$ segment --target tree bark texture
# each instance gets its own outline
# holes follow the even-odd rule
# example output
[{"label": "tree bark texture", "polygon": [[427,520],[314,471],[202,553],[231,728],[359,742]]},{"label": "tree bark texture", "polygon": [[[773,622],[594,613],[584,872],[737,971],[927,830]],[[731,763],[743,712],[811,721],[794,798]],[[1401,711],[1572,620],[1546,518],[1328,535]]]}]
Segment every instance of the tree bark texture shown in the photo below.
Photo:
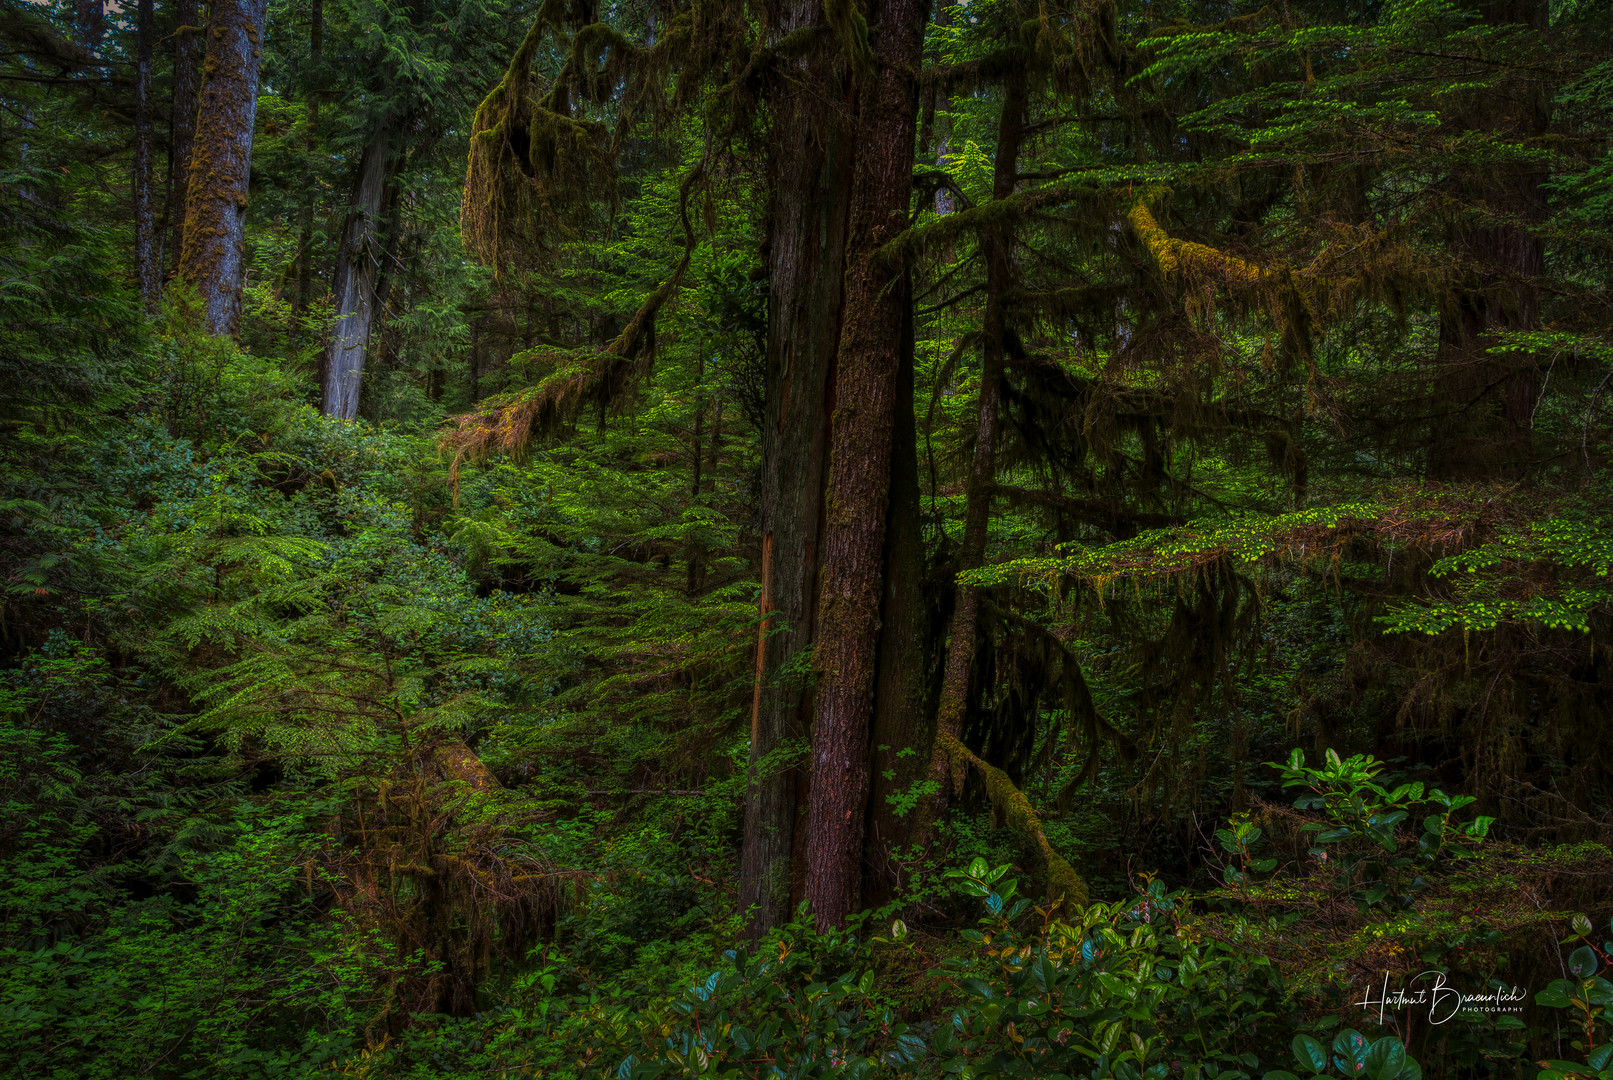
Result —
[{"label": "tree bark texture", "polygon": [[337,322],[326,351],[323,384],[323,413],[344,420],[354,420],[357,414],[364,364],[372,327],[380,249],[376,233],[388,177],[387,142],[384,135],[373,140],[363,151],[351,206],[344,226],[332,287]]},{"label": "tree bark texture", "polygon": [[133,212],[135,228],[135,264],[141,297],[148,310],[155,305],[160,285],[160,271],[153,205],[153,149],[152,70],[153,66],[154,0],[137,0],[136,9],[135,124],[133,174]]},{"label": "tree bark texture", "polygon": [[[757,937],[789,919],[793,852],[796,838],[798,764],[789,748],[807,739],[813,692],[796,662],[815,637],[821,517],[828,462],[828,426],[840,322],[852,151],[848,131],[834,108],[843,95],[829,58],[814,54],[796,60],[775,107],[770,152],[772,201],[768,236],[769,310],[763,433],[760,620],[740,882],[740,909],[753,909],[748,931]],[[791,0],[775,19],[774,37],[823,23],[821,0]]]},{"label": "tree bark texture", "polygon": [[244,230],[261,58],[261,48],[267,0],[213,0],[206,30],[207,50],[187,192],[186,221],[179,265],[180,276],[194,287],[202,299],[205,324],[215,334],[236,334],[239,324],[245,252]]},{"label": "tree bark texture", "polygon": [[903,318],[901,271],[881,256],[881,249],[905,228],[909,211],[917,120],[917,77],[929,0],[875,0],[869,11],[876,65],[872,78],[857,90],[857,159],[854,173],[841,340],[837,360],[816,664],[819,677],[811,747],[812,782],[808,816],[806,895],[819,926],[839,926],[859,904],[885,548]]},{"label": "tree bark texture", "polygon": [[313,230],[317,192],[312,165],[317,150],[320,110],[319,92],[314,84],[322,57],[324,0],[312,0],[310,16],[309,66],[314,69],[314,76],[304,75],[303,91],[306,95],[306,132],[305,147],[310,165],[307,177],[307,187],[299,213],[299,238],[293,310],[300,315],[307,308],[312,294]]},{"label": "tree bark texture", "polygon": [[202,58],[202,37],[199,26],[200,13],[198,0],[178,0],[176,7],[177,28],[175,34],[174,75],[172,110],[170,118],[170,170],[168,200],[168,217],[171,248],[176,262],[182,250],[190,165],[198,119],[198,95]]},{"label": "tree bark texture", "polygon": [[[982,362],[974,452],[966,491],[964,532],[958,563],[961,572],[978,568],[984,561],[996,469],[995,454],[1007,327],[1005,302],[1011,281],[1013,248],[1012,225],[999,225],[985,231],[979,240],[986,273],[986,306],[983,324]],[[937,719],[937,732],[960,742],[973,662],[978,642],[980,589],[958,583]],[[1005,87],[993,181],[993,200],[1013,195],[1029,90],[1023,75],[1012,75]],[[950,794],[960,786],[963,776],[955,775],[951,757],[938,744],[933,753],[930,776],[939,784],[924,830],[946,807]]]},{"label": "tree bark texture", "polygon": [[[950,94],[938,88],[931,91],[936,97],[933,107],[935,115],[934,121],[936,133],[934,159],[937,170],[949,171],[952,160],[952,123],[951,116],[952,102]],[[953,191],[944,187],[937,189],[933,202],[934,212],[942,217],[957,210]],[[955,0],[939,0],[935,23],[941,27],[950,27]]]},{"label": "tree bark texture", "polygon": [[901,885],[896,849],[913,841],[919,820],[918,806],[900,799],[929,773],[929,752],[933,739],[933,711],[928,708],[928,646],[934,635],[926,589],[916,425],[914,419],[914,343],[911,276],[902,282],[903,329],[893,429],[892,460],[884,561],[884,580],[870,758],[871,769],[864,854],[862,899],[865,906],[878,906],[894,899]]}]

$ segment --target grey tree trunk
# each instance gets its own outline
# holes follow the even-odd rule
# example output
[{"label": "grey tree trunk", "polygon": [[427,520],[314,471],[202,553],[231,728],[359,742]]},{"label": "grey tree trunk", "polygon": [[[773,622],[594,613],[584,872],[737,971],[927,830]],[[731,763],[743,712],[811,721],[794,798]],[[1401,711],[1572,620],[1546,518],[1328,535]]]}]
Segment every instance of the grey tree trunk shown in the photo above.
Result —
[{"label": "grey tree trunk", "polygon": [[346,420],[356,419],[366,352],[368,348],[374,312],[379,255],[377,231],[387,179],[387,147],[384,135],[373,140],[364,150],[351,207],[344,227],[332,289],[337,322],[328,345],[324,367],[322,406],[324,414]]},{"label": "grey tree trunk", "polygon": [[[937,91],[937,99],[935,106],[937,135],[935,147],[935,168],[948,172],[952,162],[952,123],[951,116],[952,102],[950,94]],[[944,216],[956,211],[955,197],[951,189],[943,187],[936,191],[933,206],[936,214]],[[939,27],[950,27],[954,0],[941,0],[935,15],[935,24]]]},{"label": "grey tree trunk", "polygon": [[208,61],[202,83],[196,133],[188,179],[186,218],[178,274],[196,289],[202,301],[204,322],[212,334],[233,334],[238,331],[245,252],[245,224],[264,25],[268,0],[214,0],[207,25]]}]

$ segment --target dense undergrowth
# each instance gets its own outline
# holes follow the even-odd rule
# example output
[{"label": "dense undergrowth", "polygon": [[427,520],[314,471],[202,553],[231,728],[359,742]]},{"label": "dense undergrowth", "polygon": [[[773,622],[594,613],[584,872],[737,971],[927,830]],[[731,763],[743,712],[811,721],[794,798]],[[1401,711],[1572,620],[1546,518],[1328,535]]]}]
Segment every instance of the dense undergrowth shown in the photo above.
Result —
[{"label": "dense undergrowth", "polygon": [[[1544,1080],[1613,1074],[1613,752],[1613,399],[1609,387],[1609,12],[1606,3],[945,3],[923,12],[910,153],[857,142],[834,107],[882,39],[875,4],[811,4],[788,34],[778,6],[715,0],[528,4],[520,0],[274,0],[265,19],[250,185],[243,171],[239,333],[206,334],[190,287],[137,282],[133,248],[176,270],[180,220],[137,220],[124,194],[186,132],[179,85],[196,4],[0,3],[0,1075],[31,1080],[848,1078]],[[810,817],[818,596],[816,513],[846,495],[829,480],[840,368],[792,384],[807,339],[836,363],[843,326],[877,324],[899,356],[891,489],[868,739],[864,849],[832,868],[871,908],[830,929],[805,907],[808,830],[798,827],[782,873],[742,865],[761,789],[786,791],[784,822]],[[907,226],[872,258],[901,317],[846,317],[837,286],[789,309],[812,275],[783,255],[851,218],[856,155],[889,151]],[[353,420],[324,415],[339,279],[359,254],[376,262]],[[793,630],[767,588],[791,557],[807,612]],[[746,885],[788,903],[778,921],[743,900]],[[367,163],[383,166],[373,214],[358,207]]]},{"label": "dense undergrowth", "polygon": [[[1358,757],[1306,766],[1303,753],[1250,779],[1251,808],[1213,827],[1217,879],[1174,880],[1135,863],[1089,907],[1052,909],[1014,863],[1035,866],[1018,835],[966,814],[949,823],[941,846],[914,856],[900,900],[831,933],[800,920],[754,945],[742,940],[732,885],[739,765],[710,767],[685,790],[650,785],[689,733],[647,718],[606,730],[580,723],[565,694],[591,660],[576,640],[576,599],[491,579],[488,560],[465,539],[507,495],[500,470],[461,483],[457,504],[429,434],[326,421],[301,402],[277,363],[188,335],[175,315],[137,348],[152,361],[94,421],[33,446],[71,462],[76,481],[13,508],[12,543],[71,529],[69,585],[31,588],[9,617],[55,628],[6,673],[0,787],[5,799],[0,1008],[13,1076],[276,1076],[1262,1076],[1281,1069],[1370,1076],[1527,1075],[1529,1055],[1595,1061],[1604,1036],[1606,946],[1579,913],[1602,913],[1613,854],[1593,843],[1559,849],[1491,840],[1469,803]],[[1363,1007],[1371,992],[1440,976],[1463,993],[1546,986],[1562,941],[1580,934],[1589,944],[1564,952],[1574,977],[1549,991],[1566,1020],[1554,1029],[1519,1013],[1466,1011],[1433,1025],[1426,1009]],[[1079,815],[1060,823],[1059,842],[1094,844]],[[523,507],[519,512],[563,523],[581,511]],[[467,738],[486,768],[463,768]]]}]

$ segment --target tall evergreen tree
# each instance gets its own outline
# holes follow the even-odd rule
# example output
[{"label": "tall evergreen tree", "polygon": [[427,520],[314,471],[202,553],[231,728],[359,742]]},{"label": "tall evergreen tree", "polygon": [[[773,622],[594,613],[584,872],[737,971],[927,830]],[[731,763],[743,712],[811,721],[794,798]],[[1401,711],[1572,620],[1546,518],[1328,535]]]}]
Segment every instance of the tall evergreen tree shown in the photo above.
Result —
[{"label": "tall evergreen tree", "polygon": [[207,60],[199,93],[199,109],[191,162],[187,172],[186,217],[178,275],[196,289],[203,303],[203,321],[213,334],[225,335],[237,332],[242,308],[246,248],[245,225],[267,0],[212,0],[207,25]]}]

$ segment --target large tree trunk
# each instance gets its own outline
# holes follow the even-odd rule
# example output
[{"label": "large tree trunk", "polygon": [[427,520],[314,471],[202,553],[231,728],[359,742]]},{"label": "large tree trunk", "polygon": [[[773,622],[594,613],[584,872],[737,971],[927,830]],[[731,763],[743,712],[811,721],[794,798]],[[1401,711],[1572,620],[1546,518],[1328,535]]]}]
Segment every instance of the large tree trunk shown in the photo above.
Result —
[{"label": "large tree trunk", "polygon": [[927,651],[932,635],[929,603],[926,598],[925,565],[916,433],[913,404],[915,380],[911,275],[903,283],[903,330],[893,429],[892,460],[884,565],[884,583],[870,758],[871,768],[863,873],[863,903],[877,907],[894,898],[902,885],[897,850],[915,839],[920,820],[915,789],[929,771],[928,752],[933,740],[933,713],[927,706]]},{"label": "large tree trunk", "polygon": [[[979,240],[986,273],[986,306],[983,329],[982,361],[974,452],[966,493],[964,533],[958,562],[960,571],[977,569],[984,561],[996,469],[995,452],[998,433],[1000,392],[1007,332],[1005,304],[1012,276],[1013,239],[1010,226],[1000,225],[987,229]],[[960,583],[956,588],[956,598],[937,720],[937,732],[953,740],[961,739],[972,666],[978,640],[980,589]],[[992,198],[1005,199],[1013,194],[1028,97],[1027,83],[1022,74],[1009,77],[1000,121]],[[955,775],[951,757],[937,744],[931,764],[931,776],[939,784],[924,827],[945,809],[950,793],[963,781],[961,775]]]},{"label": "large tree trunk", "polygon": [[858,88],[856,144],[859,150],[854,174],[841,341],[837,360],[829,487],[825,513],[819,635],[815,658],[819,679],[811,747],[812,780],[808,818],[806,896],[820,926],[839,926],[860,901],[878,637],[903,319],[902,274],[881,256],[881,249],[905,228],[910,202],[917,118],[917,76],[929,0],[874,0],[868,24],[875,27],[875,74]]},{"label": "large tree trunk", "polygon": [[[791,664],[814,639],[822,504],[828,457],[828,421],[839,332],[852,146],[835,107],[840,95],[829,60],[814,54],[795,61],[781,98],[775,101],[770,166],[773,197],[768,235],[769,317],[763,433],[760,624],[740,884],[740,909],[752,910],[748,931],[758,936],[787,920],[789,914],[799,765],[790,748],[808,737],[812,689]],[[790,0],[771,32],[776,38],[823,22],[821,0]]]},{"label": "large tree trunk", "polygon": [[155,305],[160,285],[160,271],[152,195],[153,179],[153,123],[152,106],[153,28],[154,0],[137,0],[136,9],[135,126],[135,139],[133,169],[133,207],[135,230],[135,262],[141,296],[148,310]]},{"label": "large tree trunk", "polygon": [[190,165],[197,126],[198,97],[202,52],[198,0],[177,0],[176,11],[173,100],[170,121],[170,168],[168,202],[168,218],[171,249],[176,262],[182,250]]},{"label": "large tree trunk", "polygon": [[195,142],[189,171],[185,230],[179,266],[179,275],[200,293],[206,326],[214,334],[235,334],[239,324],[245,249],[244,231],[264,25],[268,0],[214,0],[207,26],[208,56],[201,90]]},{"label": "large tree trunk", "polygon": [[344,228],[333,283],[333,298],[337,322],[326,352],[323,383],[323,413],[345,420],[356,419],[365,358],[373,322],[379,254],[376,233],[388,176],[386,139],[384,135],[373,140],[363,152],[351,206]]}]

